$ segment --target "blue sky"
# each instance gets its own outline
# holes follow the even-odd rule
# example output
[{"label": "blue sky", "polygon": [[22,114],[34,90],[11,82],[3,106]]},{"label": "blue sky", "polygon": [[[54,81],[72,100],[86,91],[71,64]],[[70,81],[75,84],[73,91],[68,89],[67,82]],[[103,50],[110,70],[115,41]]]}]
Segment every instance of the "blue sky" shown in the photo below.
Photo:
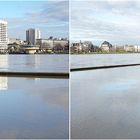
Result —
[{"label": "blue sky", "polygon": [[42,38],[46,38],[50,36],[59,37],[68,37],[69,35],[69,2],[66,0],[53,0],[39,1],[35,0],[37,1],[0,1],[0,19],[4,20],[3,19],[8,21],[8,36],[18,38],[25,39],[25,33],[26,29],[31,28],[37,28],[41,30],[41,34]]},{"label": "blue sky", "polygon": [[92,41],[94,44],[99,45],[105,40],[109,41],[113,44],[121,44],[119,45],[126,44],[131,44],[140,45],[140,1],[138,0],[71,0],[71,38],[73,41],[86,40]]}]

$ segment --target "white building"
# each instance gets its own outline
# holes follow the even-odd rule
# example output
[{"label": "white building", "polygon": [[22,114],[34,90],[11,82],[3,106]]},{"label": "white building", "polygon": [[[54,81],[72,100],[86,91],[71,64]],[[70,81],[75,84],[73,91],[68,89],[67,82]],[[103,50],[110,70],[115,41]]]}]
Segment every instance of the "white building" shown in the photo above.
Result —
[{"label": "white building", "polygon": [[53,48],[54,44],[54,41],[51,39],[37,39],[37,45],[39,45],[41,49],[49,48]]},{"label": "white building", "polygon": [[134,48],[135,48],[135,52],[140,52],[140,45],[135,45]]},{"label": "white building", "polygon": [[29,29],[26,31],[26,40],[29,44],[34,45],[36,44],[36,39],[40,39],[41,36],[40,31],[41,30],[35,29],[31,29],[33,28]]},{"label": "white building", "polygon": [[23,40],[15,38],[8,38],[8,44],[11,44],[15,43],[19,44],[23,44],[25,42]]},{"label": "white building", "polygon": [[7,22],[2,20],[0,20],[0,50],[4,50],[7,49],[8,40],[7,33]]},{"label": "white building", "polygon": [[124,50],[127,52],[135,52],[135,46],[133,45],[124,45]]},{"label": "white building", "polygon": [[41,49],[50,48],[51,49],[56,46],[59,45],[63,47],[64,47],[68,44],[68,40],[61,40],[47,39],[37,39],[36,42],[37,40],[37,45],[40,45]]}]

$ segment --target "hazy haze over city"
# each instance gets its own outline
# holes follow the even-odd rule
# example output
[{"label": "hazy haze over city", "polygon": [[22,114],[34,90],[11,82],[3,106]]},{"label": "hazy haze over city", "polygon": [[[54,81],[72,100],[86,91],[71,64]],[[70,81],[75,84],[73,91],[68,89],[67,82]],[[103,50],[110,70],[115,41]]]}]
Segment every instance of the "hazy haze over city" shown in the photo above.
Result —
[{"label": "hazy haze over city", "polygon": [[71,0],[71,39],[74,40],[90,40],[95,44],[99,45],[100,44],[105,40],[106,40],[114,44],[140,44],[140,1],[136,0],[88,0],[84,1],[78,0]]},{"label": "hazy haze over city", "polygon": [[69,25],[69,2],[66,0],[65,1],[61,0],[48,0],[44,1],[0,1],[0,19],[8,21],[8,37],[11,37],[25,39],[25,31],[29,28],[37,28],[41,30],[41,34],[42,38],[46,38],[50,36],[59,37],[68,37],[69,31],[68,33]]}]

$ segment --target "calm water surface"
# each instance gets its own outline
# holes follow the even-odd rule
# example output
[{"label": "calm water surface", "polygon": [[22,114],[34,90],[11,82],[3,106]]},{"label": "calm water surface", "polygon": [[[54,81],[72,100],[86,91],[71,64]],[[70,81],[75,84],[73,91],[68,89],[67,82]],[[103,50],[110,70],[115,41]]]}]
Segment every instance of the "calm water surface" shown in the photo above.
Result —
[{"label": "calm water surface", "polygon": [[98,54],[82,55],[71,55],[71,68],[83,67],[98,66],[112,65],[119,64],[127,64],[136,63],[140,63],[140,54],[136,54],[138,53],[134,54]]},{"label": "calm water surface", "polygon": [[69,56],[67,55],[0,55],[0,71],[22,71],[27,72],[25,71],[36,72],[68,72],[69,70]]},{"label": "calm water surface", "polygon": [[[118,68],[112,69],[96,70],[77,72],[72,72],[71,75],[71,120],[71,132],[72,138],[85,139],[92,138],[90,139],[96,138],[94,139],[103,138],[110,139],[117,138],[129,138],[133,139],[136,138],[140,138],[140,132],[139,134],[140,126],[140,69],[140,65],[135,67]],[[73,60],[72,66],[76,66],[75,60],[77,59],[77,67],[86,66],[92,64],[95,65],[109,64],[112,63],[112,64],[121,62],[122,63],[128,63],[130,59],[132,62],[139,62],[139,55],[134,54],[134,57],[132,54],[128,55],[128,54],[120,57],[115,55],[105,55],[103,60],[103,55],[99,56],[93,56],[89,59],[90,56],[79,56]],[[98,63],[94,61],[93,57],[102,57],[102,59],[98,60],[97,59]],[[108,58],[112,56],[112,59],[108,59]],[[88,60],[87,65],[86,64],[86,60]],[[126,59],[124,62],[121,60],[125,60]]]},{"label": "calm water surface", "polygon": [[[61,139],[67,139],[69,135],[68,133],[69,111],[68,107],[69,101],[68,97],[69,95],[69,79],[59,79],[37,78],[27,78],[5,77],[0,77],[0,138],[3,139],[9,139],[7,138],[13,139],[17,138],[21,139],[27,139],[25,138],[32,139],[39,138],[50,139],[54,138]],[[0,55],[0,70],[5,71],[29,71],[46,72],[50,71],[57,72],[68,72],[68,55],[8,55]]]}]

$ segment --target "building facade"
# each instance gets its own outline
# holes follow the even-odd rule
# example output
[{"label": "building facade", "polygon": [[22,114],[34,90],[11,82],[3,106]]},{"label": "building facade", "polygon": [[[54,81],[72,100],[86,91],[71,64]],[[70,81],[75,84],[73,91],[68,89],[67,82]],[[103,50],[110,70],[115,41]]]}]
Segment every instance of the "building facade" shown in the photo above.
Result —
[{"label": "building facade", "polygon": [[135,52],[140,52],[140,45],[136,45],[134,46]]},{"label": "building facade", "polygon": [[93,45],[91,41],[85,41],[83,42],[81,41],[77,43],[72,43],[71,46],[71,53],[86,53],[95,52],[97,49],[97,47]]},{"label": "building facade", "polygon": [[52,49],[54,45],[54,43],[53,39],[37,39],[37,45],[41,46],[40,47],[40,49],[47,49],[51,48]]},{"label": "building facade", "polygon": [[36,40],[39,39],[40,39],[41,35],[40,30],[36,29],[31,29],[33,28],[29,29],[26,31],[26,41],[29,43],[27,44],[34,45],[36,44]]},{"label": "building facade", "polygon": [[15,38],[8,38],[8,44],[11,44],[15,43],[19,44],[23,44],[25,42],[23,40]]},{"label": "building facade", "polygon": [[108,43],[110,42],[104,41],[101,45],[101,47],[100,47],[103,53],[104,52],[110,52],[110,51],[112,48],[112,44]]},{"label": "building facade", "polygon": [[39,48],[43,50],[44,49],[48,50],[46,49],[53,49],[57,50],[62,49],[60,50],[65,50],[67,45],[69,44],[68,40],[63,40],[55,39],[57,40],[53,39],[37,39],[37,45],[38,45],[41,47]]},{"label": "building facade", "polygon": [[7,22],[5,21],[0,20],[0,50],[4,50],[7,49],[7,48],[8,44],[7,46],[8,42],[7,31]]}]

